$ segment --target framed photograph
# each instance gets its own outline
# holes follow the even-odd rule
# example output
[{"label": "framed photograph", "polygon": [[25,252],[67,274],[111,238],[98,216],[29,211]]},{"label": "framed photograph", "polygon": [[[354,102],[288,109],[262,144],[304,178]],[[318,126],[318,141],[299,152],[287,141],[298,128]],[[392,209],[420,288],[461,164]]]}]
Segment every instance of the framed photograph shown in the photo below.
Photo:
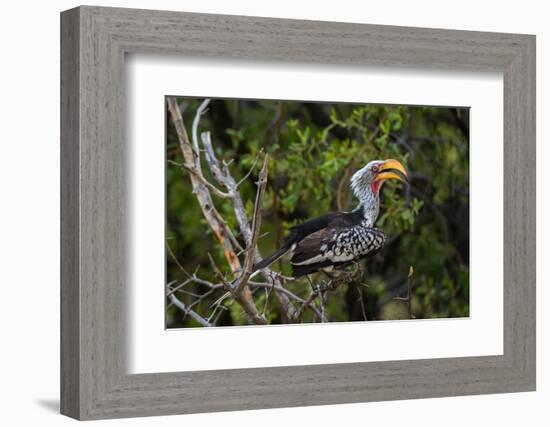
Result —
[{"label": "framed photograph", "polygon": [[62,167],[61,400],[61,412],[78,420],[298,406],[535,390],[535,36],[83,6],[61,13],[61,163]]},{"label": "framed photograph", "polygon": [[[167,97],[169,123],[166,141],[166,283],[167,289],[166,328],[228,326],[469,317],[469,108],[399,106],[239,99],[198,99]],[[233,291],[244,276],[243,296]],[[421,273],[412,290],[415,270]],[[246,258],[251,243],[255,249]],[[200,127],[212,129],[199,134]]]}]

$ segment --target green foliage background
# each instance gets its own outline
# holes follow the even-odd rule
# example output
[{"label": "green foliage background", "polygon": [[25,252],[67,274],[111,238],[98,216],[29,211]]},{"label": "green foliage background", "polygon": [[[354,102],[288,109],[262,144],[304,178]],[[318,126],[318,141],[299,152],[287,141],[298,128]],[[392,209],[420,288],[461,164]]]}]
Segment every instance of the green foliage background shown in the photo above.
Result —
[{"label": "green foliage background", "polygon": [[[327,294],[326,311],[330,321],[374,320],[407,318],[405,303],[392,298],[406,295],[408,266],[414,266],[413,293],[413,311],[416,318],[464,317],[469,314],[469,109],[459,108],[340,104],[251,100],[212,100],[200,124],[199,132],[209,130],[219,158],[232,162],[230,168],[236,180],[242,178],[252,166],[259,149],[269,154],[269,180],[263,207],[262,237],[258,243],[263,257],[276,250],[290,227],[302,221],[337,209],[350,210],[357,204],[349,192],[349,176],[370,160],[392,158],[400,160],[409,171],[410,187],[395,181],[386,182],[382,190],[382,204],[377,226],[383,228],[389,240],[380,253],[366,260],[364,278]],[[189,272],[196,272],[201,277],[216,282],[208,258],[209,252],[221,268],[228,270],[221,248],[203,218],[197,200],[192,192],[188,173],[171,162],[183,162],[175,131],[167,113],[166,217],[167,221],[167,283],[186,279],[174,258]],[[217,325],[240,325],[249,323],[240,306],[230,299],[225,302],[227,308]],[[198,324],[167,302],[167,328],[198,326]],[[259,164],[240,188],[248,213],[252,213]],[[188,132],[201,99],[179,98],[179,102]],[[238,229],[229,201],[214,198],[217,207],[234,231]],[[266,316],[270,323],[283,323],[274,296],[268,296]],[[211,305],[224,291],[218,291],[193,308],[206,317]],[[289,289],[307,299],[309,285],[303,280],[289,285]],[[274,268],[290,275],[289,263],[281,261]],[[259,289],[256,299],[259,308],[265,304],[266,295]],[[181,294],[177,297],[188,304],[193,302],[193,295]],[[197,284],[188,289],[200,295],[206,290]],[[361,307],[359,292],[362,297],[365,310]],[[306,314],[304,321],[313,321]]]}]

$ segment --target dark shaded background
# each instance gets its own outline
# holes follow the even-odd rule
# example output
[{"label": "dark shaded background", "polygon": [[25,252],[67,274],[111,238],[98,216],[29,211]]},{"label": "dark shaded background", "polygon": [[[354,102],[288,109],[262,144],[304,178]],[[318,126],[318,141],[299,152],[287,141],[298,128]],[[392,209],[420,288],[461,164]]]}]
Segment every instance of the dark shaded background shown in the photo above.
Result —
[{"label": "dark shaded background", "polygon": [[[277,248],[291,226],[307,219],[338,209],[351,210],[356,204],[348,190],[349,176],[372,159],[397,158],[409,169],[410,187],[394,182],[385,183],[382,192],[382,207],[377,225],[385,230],[389,238],[384,250],[366,261],[364,277],[328,294],[326,309],[330,321],[367,320],[407,318],[406,305],[392,298],[406,295],[408,265],[414,266],[413,291],[413,310],[416,318],[461,317],[469,315],[469,110],[465,108],[418,107],[247,100],[212,100],[207,113],[202,118],[199,131],[209,130],[219,158],[232,160],[231,171],[237,179],[243,177],[252,165],[258,151],[262,149],[270,155],[268,187],[263,208],[262,238],[259,243],[261,252],[265,257]],[[221,249],[204,221],[198,204],[191,190],[188,172],[169,162],[183,162],[175,131],[167,113],[166,215],[168,252],[167,257],[167,282],[185,280],[174,258],[189,272],[197,271],[200,276],[216,282],[206,254],[211,253],[220,267],[227,268]],[[247,319],[238,305],[229,300],[225,312],[218,321],[219,325],[247,325]],[[167,328],[198,326],[195,322],[167,302]],[[188,132],[201,99],[178,98]],[[248,211],[252,212],[258,167],[240,189]],[[216,207],[234,229],[236,222],[228,202],[217,198]],[[272,323],[282,323],[275,299],[268,301],[267,319]],[[206,316],[211,305],[223,292],[219,291],[194,308]],[[289,289],[301,296],[307,296],[307,283],[303,280],[289,285]],[[274,268],[290,274],[289,264],[283,261]],[[178,297],[189,305],[193,300],[193,295],[181,293]],[[204,292],[200,285],[193,285],[192,294]],[[257,295],[257,304],[265,304],[264,295]]]}]

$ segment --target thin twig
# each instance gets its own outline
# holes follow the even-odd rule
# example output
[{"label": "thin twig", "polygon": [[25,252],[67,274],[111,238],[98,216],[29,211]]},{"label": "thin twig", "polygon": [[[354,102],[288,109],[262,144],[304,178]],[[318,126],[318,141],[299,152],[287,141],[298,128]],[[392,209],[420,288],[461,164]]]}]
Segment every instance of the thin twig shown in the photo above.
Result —
[{"label": "thin twig", "polygon": [[408,309],[409,319],[413,319],[416,317],[413,315],[412,308],[412,282],[414,270],[412,266],[409,266],[408,279],[408,292],[407,299]]},{"label": "thin twig", "polygon": [[210,253],[207,253],[211,266],[215,275],[222,283],[227,290],[230,291],[232,290],[231,285],[227,280],[223,274],[221,272]]},{"label": "thin twig", "polygon": [[326,317],[325,316],[325,309],[324,292],[319,290],[321,289],[319,288],[318,287],[319,291],[318,293],[319,299],[319,303],[321,314],[321,323],[323,323],[327,321]]},{"label": "thin twig", "polygon": [[321,319],[321,314],[313,303],[314,299],[315,299],[316,295],[313,291],[311,291],[309,296],[308,296],[307,300],[305,300],[298,310],[295,319],[297,322],[301,323],[303,319],[303,315],[306,307],[310,307],[315,314],[317,315],[318,319]]},{"label": "thin twig", "polygon": [[179,284],[176,288],[170,288],[166,295],[169,296],[174,293],[178,291],[192,281],[192,279],[188,278],[190,279],[187,279],[183,282]]},{"label": "thin twig", "polygon": [[188,315],[196,321],[203,326],[207,327],[211,327],[213,325],[210,323],[205,319],[197,313],[189,308],[172,294],[172,295],[169,296],[170,301],[187,315]]},{"label": "thin twig", "polygon": [[243,182],[247,180],[253,171],[255,169],[258,162],[260,156],[263,152],[263,149],[260,149],[257,153],[254,160],[252,165],[249,170],[242,179],[237,182],[236,186],[239,187]]},{"label": "thin twig", "polygon": [[399,296],[392,298],[395,300],[402,301],[406,303],[407,304],[407,308],[408,314],[409,319],[414,319],[415,317],[412,310],[412,285],[414,270],[412,266],[409,266],[409,269],[407,279],[407,297],[399,297]]},{"label": "thin twig", "polygon": [[167,241],[167,243],[166,245],[169,254],[179,269],[183,272],[185,276],[189,278],[191,276],[180,263],[179,261],[172,250],[170,246]]},{"label": "thin twig", "polygon": [[[206,286],[211,290],[215,290],[223,288],[225,286],[221,283],[216,284],[200,278],[194,275],[187,279],[174,288],[172,288],[167,292],[167,296],[175,292],[180,291],[184,287],[190,283],[195,283]],[[184,291],[188,293],[190,291]]]},{"label": "thin twig", "polygon": [[194,166],[188,165],[184,163],[179,163],[168,159],[168,163],[178,166],[186,170],[196,176],[204,184],[217,196],[221,198],[230,198],[233,196],[229,193],[225,192],[219,189],[205,178]]},{"label": "thin twig", "polygon": [[270,289],[265,288],[264,291],[265,299],[262,312],[262,316],[266,317],[266,312],[269,299],[270,291],[271,287]]},{"label": "thin twig", "polygon": [[[303,305],[311,308],[316,314],[320,316],[322,314],[318,310],[313,304],[313,298],[310,300],[305,300],[293,293],[289,290],[279,285],[274,285],[266,283],[260,282],[254,282],[250,281],[249,285],[253,287],[257,287],[269,289],[273,290],[276,293],[282,293],[288,296],[295,301]],[[312,296],[316,297],[316,294]]]},{"label": "thin twig", "polygon": [[215,325],[217,325],[220,318],[223,313],[228,310],[227,308],[222,305],[219,308],[218,313],[215,317],[213,323]]},{"label": "thin twig", "polygon": [[358,300],[359,300],[362,312],[363,318],[366,322],[368,320],[367,317],[366,311],[365,309],[362,291],[363,290],[359,287],[357,287],[358,297],[359,297]]}]

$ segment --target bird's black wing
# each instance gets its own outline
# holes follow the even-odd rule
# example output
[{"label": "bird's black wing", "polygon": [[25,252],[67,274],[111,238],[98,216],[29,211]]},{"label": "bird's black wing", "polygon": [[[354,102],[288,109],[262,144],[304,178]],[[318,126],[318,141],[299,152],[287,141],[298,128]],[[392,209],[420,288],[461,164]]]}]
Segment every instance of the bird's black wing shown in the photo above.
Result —
[{"label": "bird's black wing", "polygon": [[329,226],[329,225],[346,221],[347,216],[352,215],[351,213],[337,212],[333,212],[304,222],[290,228],[290,232],[285,240],[285,244],[291,245],[297,243],[308,236]]},{"label": "bird's black wing", "polygon": [[381,229],[351,226],[346,220],[338,220],[304,238],[295,245],[291,261],[294,277],[312,273],[326,267],[342,265],[361,258],[377,251],[384,245],[385,236]]},{"label": "bird's black wing", "polygon": [[285,239],[283,245],[275,252],[265,258],[253,266],[253,271],[262,269],[272,264],[287,253],[290,250],[300,241],[309,235],[317,231],[325,228],[330,224],[335,222],[349,214],[340,212],[331,213],[306,221],[291,228],[289,234]]}]

